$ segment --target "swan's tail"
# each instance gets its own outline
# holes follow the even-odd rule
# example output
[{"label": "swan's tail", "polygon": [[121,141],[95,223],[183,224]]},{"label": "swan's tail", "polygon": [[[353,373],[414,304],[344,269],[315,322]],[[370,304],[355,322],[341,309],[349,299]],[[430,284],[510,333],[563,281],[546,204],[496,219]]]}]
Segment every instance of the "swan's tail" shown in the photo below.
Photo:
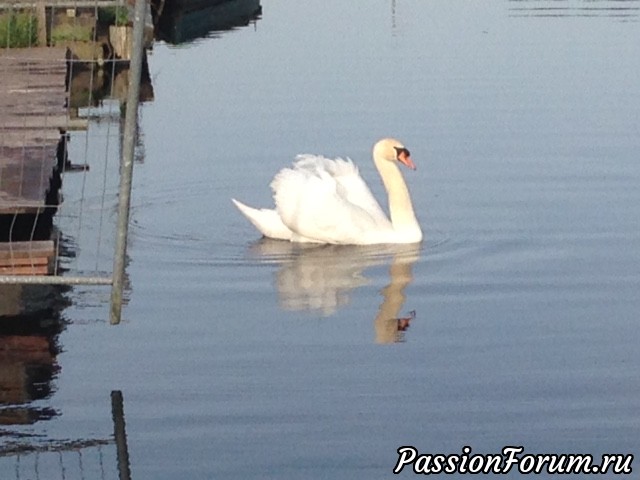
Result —
[{"label": "swan's tail", "polygon": [[284,225],[280,217],[274,209],[256,209],[248,206],[234,199],[231,199],[234,204],[240,211],[265,237],[284,240],[291,240],[292,236],[292,231]]}]

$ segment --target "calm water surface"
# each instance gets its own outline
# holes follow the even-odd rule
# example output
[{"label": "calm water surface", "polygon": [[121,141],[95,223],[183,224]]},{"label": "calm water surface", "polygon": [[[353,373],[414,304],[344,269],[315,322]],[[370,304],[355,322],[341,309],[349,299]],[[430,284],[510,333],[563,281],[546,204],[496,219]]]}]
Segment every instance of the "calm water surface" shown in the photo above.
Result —
[{"label": "calm water surface", "polygon": [[[640,214],[639,113],[640,1],[484,2],[401,0],[369,3],[268,0],[255,24],[178,46],[156,43],[149,59],[155,99],[140,109],[142,159],[136,166],[128,272],[130,287],[123,326],[108,328],[104,290],[78,288],[67,294],[73,304],[63,312],[70,323],[61,335],[60,369],[53,394],[38,404],[55,409],[59,415],[24,430],[59,438],[107,437],[112,433],[109,391],[123,390],[132,479],[217,478],[391,478],[399,445],[413,445],[422,453],[459,453],[466,444],[476,452],[497,453],[506,445],[523,445],[526,453],[638,453],[640,397],[638,312],[640,308]],[[384,193],[369,158],[373,141],[387,134],[403,139],[419,169],[405,173],[426,238],[418,247],[299,247],[262,240],[228,200],[233,196],[255,206],[269,206],[271,176],[301,152],[352,157],[380,199]],[[108,218],[113,218],[115,180],[106,199]],[[14,458],[0,462],[9,476],[17,472]],[[104,458],[113,472],[114,452]]]}]

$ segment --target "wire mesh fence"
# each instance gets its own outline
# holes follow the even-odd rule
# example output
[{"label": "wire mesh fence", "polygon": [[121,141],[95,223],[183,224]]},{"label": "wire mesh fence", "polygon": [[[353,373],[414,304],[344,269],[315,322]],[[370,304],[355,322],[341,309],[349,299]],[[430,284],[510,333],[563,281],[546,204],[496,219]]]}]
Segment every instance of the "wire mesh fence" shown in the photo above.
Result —
[{"label": "wire mesh fence", "polygon": [[149,9],[144,0],[134,9],[122,0],[51,0],[32,2],[0,1],[0,284],[32,283],[53,284],[116,284],[120,290],[124,249],[120,248],[114,259],[114,246],[128,222],[128,210],[119,210],[115,205],[129,194],[119,186],[123,181],[130,190],[130,172],[126,168],[128,158],[133,158],[137,128],[137,102],[152,97],[149,81],[140,88],[144,27]]},{"label": "wire mesh fence", "polygon": [[115,446],[106,442],[63,442],[29,450],[17,446],[15,451],[8,450],[3,452],[0,458],[0,464],[6,464],[4,471],[14,470],[16,479],[50,480],[75,479],[97,479],[102,480],[117,479],[117,465],[115,461]]},{"label": "wire mesh fence", "polygon": [[13,472],[16,480],[22,479],[43,480],[98,479],[103,480],[110,479],[129,480],[131,477],[124,414],[124,402],[122,393],[116,390],[111,392],[111,410],[114,434],[100,438],[57,439],[38,434],[18,434],[0,428],[0,471],[5,472],[4,479],[9,471]]}]

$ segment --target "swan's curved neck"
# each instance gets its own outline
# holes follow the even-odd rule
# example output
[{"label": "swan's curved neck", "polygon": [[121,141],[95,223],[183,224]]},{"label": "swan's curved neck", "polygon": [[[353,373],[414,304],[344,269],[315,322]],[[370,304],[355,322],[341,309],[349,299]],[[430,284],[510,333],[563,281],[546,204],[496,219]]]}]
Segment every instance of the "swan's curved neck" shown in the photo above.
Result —
[{"label": "swan's curved neck", "polygon": [[374,162],[379,172],[388,195],[390,219],[395,231],[404,231],[413,232],[421,238],[421,231],[414,212],[409,190],[403,177],[401,172],[396,163],[389,161],[374,154]]}]

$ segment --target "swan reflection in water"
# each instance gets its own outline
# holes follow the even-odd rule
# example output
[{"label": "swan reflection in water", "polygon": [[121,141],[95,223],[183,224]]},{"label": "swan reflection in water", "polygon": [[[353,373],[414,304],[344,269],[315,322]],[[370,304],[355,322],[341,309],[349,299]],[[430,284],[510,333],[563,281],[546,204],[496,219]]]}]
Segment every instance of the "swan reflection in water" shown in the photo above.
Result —
[{"label": "swan reflection in water", "polygon": [[324,316],[330,316],[350,301],[349,295],[352,290],[371,283],[362,273],[368,268],[388,264],[390,281],[381,291],[382,300],[374,321],[376,343],[384,344],[403,341],[405,333],[416,315],[414,310],[400,317],[406,297],[404,290],[413,281],[412,268],[420,254],[420,244],[376,245],[367,246],[343,245],[323,245],[307,243],[295,243],[263,238],[251,246],[251,252],[261,257],[264,262],[277,263],[281,265],[276,274],[276,285],[281,306],[285,309],[297,311],[304,310],[318,312]]}]

